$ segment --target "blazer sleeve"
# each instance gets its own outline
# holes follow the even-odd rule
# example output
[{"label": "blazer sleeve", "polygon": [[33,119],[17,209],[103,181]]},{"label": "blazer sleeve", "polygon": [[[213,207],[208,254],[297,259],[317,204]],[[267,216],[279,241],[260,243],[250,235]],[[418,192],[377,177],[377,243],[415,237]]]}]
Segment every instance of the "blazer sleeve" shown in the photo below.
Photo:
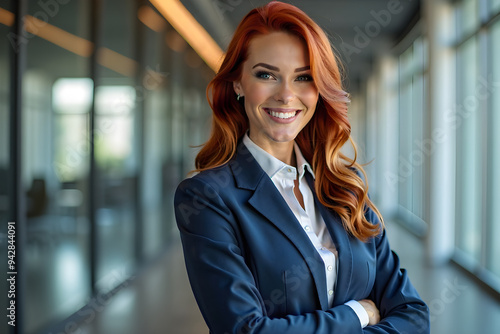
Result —
[{"label": "blazer sleeve", "polygon": [[[376,276],[374,286],[368,298],[374,301],[380,312],[381,320],[376,326],[369,326],[364,328],[364,333],[395,333],[430,334],[430,329],[429,310],[426,304],[422,300],[411,283],[405,269],[400,269],[399,258],[391,249],[384,229],[380,236],[374,239],[377,257],[376,264]],[[374,223],[379,223],[378,218],[372,210],[368,210],[367,219]]]},{"label": "blazer sleeve", "polygon": [[[281,333],[294,334],[317,333],[363,333],[358,317],[349,306],[342,305],[323,311],[319,310],[308,314],[288,315],[282,318],[272,318],[267,316],[264,301],[260,294],[251,271],[245,261],[236,219],[229,207],[214,188],[208,183],[195,177],[183,181],[177,189],[174,202],[176,218],[182,241],[186,266],[192,289],[202,314],[211,332],[215,334],[251,333],[272,334]],[[226,194],[232,189],[225,189]]]}]

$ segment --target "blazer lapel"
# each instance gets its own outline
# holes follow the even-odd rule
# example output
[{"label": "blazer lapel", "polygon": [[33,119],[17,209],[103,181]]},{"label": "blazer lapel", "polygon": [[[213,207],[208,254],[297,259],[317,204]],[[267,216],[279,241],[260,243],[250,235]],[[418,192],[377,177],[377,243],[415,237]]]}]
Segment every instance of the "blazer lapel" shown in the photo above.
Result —
[{"label": "blazer lapel", "polygon": [[249,200],[250,204],[281,231],[299,251],[307,264],[314,279],[321,307],[325,310],[328,308],[328,303],[326,287],[326,278],[323,265],[319,266],[316,264],[323,262],[321,258],[317,252],[295,216],[271,180],[256,161],[243,143],[239,144],[236,157],[230,163],[237,186],[244,189],[252,190],[253,194]]},{"label": "blazer lapel", "polygon": [[316,207],[319,209],[338,252],[338,262],[337,281],[335,289],[334,302],[334,306],[345,304],[352,276],[353,264],[352,250],[348,234],[345,230],[339,216],[332,210],[327,208],[321,204],[316,194],[314,186],[314,181],[312,177],[309,173],[306,173],[306,177],[315,199]]}]

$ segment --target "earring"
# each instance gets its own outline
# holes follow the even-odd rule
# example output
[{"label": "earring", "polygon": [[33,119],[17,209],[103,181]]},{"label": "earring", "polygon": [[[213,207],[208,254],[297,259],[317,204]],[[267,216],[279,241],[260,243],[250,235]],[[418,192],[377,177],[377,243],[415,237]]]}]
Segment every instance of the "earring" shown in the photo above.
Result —
[{"label": "earring", "polygon": [[237,101],[239,101],[241,96],[239,95],[241,94],[237,94]]}]

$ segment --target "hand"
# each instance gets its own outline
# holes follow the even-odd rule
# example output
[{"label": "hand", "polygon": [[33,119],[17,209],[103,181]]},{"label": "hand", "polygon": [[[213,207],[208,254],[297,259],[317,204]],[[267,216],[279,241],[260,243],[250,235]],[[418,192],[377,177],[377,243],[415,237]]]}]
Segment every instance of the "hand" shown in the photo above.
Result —
[{"label": "hand", "polygon": [[367,313],[369,317],[369,325],[376,325],[380,320],[380,314],[378,309],[375,304],[372,300],[365,299],[358,302],[363,306]]}]

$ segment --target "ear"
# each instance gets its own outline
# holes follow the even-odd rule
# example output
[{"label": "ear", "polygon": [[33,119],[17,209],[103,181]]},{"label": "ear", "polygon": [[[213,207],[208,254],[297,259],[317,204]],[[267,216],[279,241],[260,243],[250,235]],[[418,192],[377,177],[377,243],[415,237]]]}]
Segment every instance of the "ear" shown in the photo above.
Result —
[{"label": "ear", "polygon": [[242,98],[243,96],[242,88],[241,86],[241,82],[239,81],[233,81],[233,88],[236,94],[239,94]]}]

